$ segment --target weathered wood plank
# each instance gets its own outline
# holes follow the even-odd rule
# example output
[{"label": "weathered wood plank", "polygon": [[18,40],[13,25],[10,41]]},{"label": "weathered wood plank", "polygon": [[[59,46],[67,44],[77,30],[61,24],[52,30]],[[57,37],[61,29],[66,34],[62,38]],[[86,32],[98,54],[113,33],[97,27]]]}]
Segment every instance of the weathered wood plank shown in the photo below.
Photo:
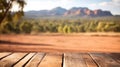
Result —
[{"label": "weathered wood plank", "polygon": [[91,56],[96,62],[99,66],[100,67],[120,67],[120,64],[118,63],[108,55],[104,54],[100,54],[92,53],[90,54]]},{"label": "weathered wood plank", "polygon": [[44,53],[37,53],[30,61],[30,63],[29,61],[25,67],[38,67],[39,63],[40,63],[44,56]]},{"label": "weathered wood plank", "polygon": [[2,59],[1,61],[0,59],[0,67],[11,67],[13,65],[23,57],[28,53],[13,53],[13,54],[7,57]]},{"label": "weathered wood plank", "polygon": [[38,67],[63,67],[61,66],[62,64],[62,55],[60,54],[46,54],[42,61],[41,62]]},{"label": "weathered wood plank", "polygon": [[16,64],[15,63],[14,67],[23,67],[28,61],[29,63],[29,61],[35,54],[36,53],[31,53],[29,54],[24,58]]},{"label": "weathered wood plank", "polygon": [[107,54],[109,55],[119,63],[120,63],[120,53],[109,53],[111,54]]},{"label": "weathered wood plank", "polygon": [[3,52],[1,53],[0,54],[0,60],[12,54],[11,52]]},{"label": "weathered wood plank", "polygon": [[84,60],[85,60],[87,67],[99,67],[97,65],[93,60],[89,54],[85,53],[82,55]]},{"label": "weathered wood plank", "polygon": [[82,54],[69,53],[65,53],[64,56],[64,60],[63,67],[87,67],[84,60],[82,56],[81,57]]}]

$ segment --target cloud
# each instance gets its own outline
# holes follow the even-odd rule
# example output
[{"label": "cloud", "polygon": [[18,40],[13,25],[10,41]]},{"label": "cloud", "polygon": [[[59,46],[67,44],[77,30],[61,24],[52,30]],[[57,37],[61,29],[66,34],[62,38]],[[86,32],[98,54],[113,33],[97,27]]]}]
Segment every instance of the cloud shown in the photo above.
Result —
[{"label": "cloud", "polygon": [[120,3],[120,0],[111,0],[114,2]]},{"label": "cloud", "polygon": [[31,10],[41,10],[46,9],[50,10],[51,9],[59,6],[62,7],[68,6],[72,4],[74,0],[33,0],[35,1],[30,0],[32,1],[28,0],[27,4],[25,8],[25,12],[27,10],[33,9]]},{"label": "cloud", "polygon": [[114,7],[119,6],[120,8],[120,0],[113,0],[109,2],[102,2],[97,5],[101,6],[113,6]]},{"label": "cloud", "polygon": [[96,9],[101,9],[110,11],[114,14],[119,14],[120,16],[120,8],[119,10],[120,6],[120,0],[112,0],[110,1],[104,1],[97,3],[90,4],[91,7],[95,9],[98,8]]},{"label": "cloud", "polygon": [[95,4],[90,4],[90,6],[94,6],[93,7],[98,5],[94,3]]},{"label": "cloud", "polygon": [[103,2],[98,4],[100,6],[106,6],[110,4],[109,2]]},{"label": "cloud", "polygon": [[102,7],[106,6],[111,7],[109,6],[116,7],[120,7],[120,0],[110,0],[112,1],[108,1],[97,3],[90,4],[90,6],[102,6]]}]

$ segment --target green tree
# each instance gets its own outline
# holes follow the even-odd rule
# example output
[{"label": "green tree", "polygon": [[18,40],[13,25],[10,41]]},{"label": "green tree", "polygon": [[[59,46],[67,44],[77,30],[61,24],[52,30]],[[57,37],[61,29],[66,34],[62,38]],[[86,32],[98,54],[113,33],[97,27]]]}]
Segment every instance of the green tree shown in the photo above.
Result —
[{"label": "green tree", "polygon": [[99,22],[96,28],[97,32],[104,32],[104,29],[106,24],[103,22]]},{"label": "green tree", "polygon": [[68,25],[65,25],[63,28],[63,33],[67,33],[68,29]]},{"label": "green tree", "polygon": [[58,25],[58,33],[63,33],[63,28],[61,24],[59,27]]},{"label": "green tree", "polygon": [[77,27],[78,32],[85,32],[84,27],[85,26],[81,25]]},{"label": "green tree", "polygon": [[69,25],[67,28],[67,33],[72,33],[73,32],[71,27]]},{"label": "green tree", "polygon": [[[25,4],[26,4],[24,0],[0,0],[0,24],[6,21],[7,20],[8,21],[12,21],[12,18],[13,20],[15,16],[16,17],[19,17],[19,19],[22,15],[23,17],[23,9]],[[12,13],[11,10],[13,7],[14,6],[16,6],[12,4],[17,3],[19,5],[20,9],[18,9],[18,12]],[[13,18],[13,15],[14,13],[14,17]],[[16,15],[17,15],[18,16],[16,16]]]},{"label": "green tree", "polygon": [[23,33],[31,33],[32,29],[32,27],[33,25],[27,22],[22,22],[20,25],[20,31]]}]

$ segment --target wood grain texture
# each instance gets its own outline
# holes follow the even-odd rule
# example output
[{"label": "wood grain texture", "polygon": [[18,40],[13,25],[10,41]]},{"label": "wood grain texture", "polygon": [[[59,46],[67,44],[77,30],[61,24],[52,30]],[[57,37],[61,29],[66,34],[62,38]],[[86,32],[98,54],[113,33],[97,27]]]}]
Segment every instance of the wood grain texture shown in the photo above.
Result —
[{"label": "wood grain texture", "polygon": [[84,59],[87,66],[88,67],[99,67],[97,65],[88,53],[84,53],[83,55],[82,53],[83,59]]},{"label": "wood grain texture", "polygon": [[12,54],[11,52],[3,52],[1,53],[0,54],[0,61],[3,57],[4,58]]},{"label": "wood grain texture", "polygon": [[109,53],[108,55],[110,56],[119,63],[120,63],[120,53]]},{"label": "wood grain texture", "polygon": [[38,67],[63,67],[61,66],[62,64],[62,55],[60,54],[46,54],[45,56]]},{"label": "wood grain texture", "polygon": [[28,61],[29,63],[29,61],[35,54],[36,53],[31,53],[29,54],[16,64],[15,63],[14,67],[23,67]]},{"label": "wood grain texture", "polygon": [[[12,53],[12,55],[9,51],[9,53],[4,52],[6,53],[1,52],[3,53],[0,53],[0,57],[3,57],[0,61],[0,67],[120,67],[120,62],[119,64],[120,58],[120,53],[65,53],[64,55],[57,53],[46,53],[48,54],[42,53]],[[7,54],[8,56],[6,56]],[[5,55],[6,57],[4,57]]]},{"label": "wood grain texture", "polygon": [[65,53],[64,56],[64,60],[63,67],[87,67],[84,60],[82,56],[81,57],[82,54],[69,53]]},{"label": "wood grain texture", "polygon": [[38,67],[39,64],[42,60],[44,56],[44,53],[37,53],[27,64],[25,67]]},{"label": "wood grain texture", "polygon": [[99,67],[120,67],[120,64],[118,63],[113,59],[109,56],[105,54],[100,54],[92,53],[90,54],[93,59],[95,60]]},{"label": "wood grain texture", "polygon": [[0,59],[0,67],[10,67],[18,61],[28,53],[15,53],[11,55],[2,59],[1,61]]}]

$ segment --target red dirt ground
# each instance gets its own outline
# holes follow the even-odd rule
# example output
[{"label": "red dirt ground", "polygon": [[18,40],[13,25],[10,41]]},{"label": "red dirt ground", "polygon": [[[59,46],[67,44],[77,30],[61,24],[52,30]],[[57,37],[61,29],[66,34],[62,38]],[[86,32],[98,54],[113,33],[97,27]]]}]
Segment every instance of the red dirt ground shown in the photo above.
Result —
[{"label": "red dirt ground", "polygon": [[42,52],[40,51],[45,52],[109,52],[120,53],[120,36],[116,37],[118,36],[91,36],[85,35],[87,36],[79,35],[0,35],[0,50],[1,52],[6,51],[14,51],[29,52],[27,51],[32,52],[39,52],[37,51]]}]

